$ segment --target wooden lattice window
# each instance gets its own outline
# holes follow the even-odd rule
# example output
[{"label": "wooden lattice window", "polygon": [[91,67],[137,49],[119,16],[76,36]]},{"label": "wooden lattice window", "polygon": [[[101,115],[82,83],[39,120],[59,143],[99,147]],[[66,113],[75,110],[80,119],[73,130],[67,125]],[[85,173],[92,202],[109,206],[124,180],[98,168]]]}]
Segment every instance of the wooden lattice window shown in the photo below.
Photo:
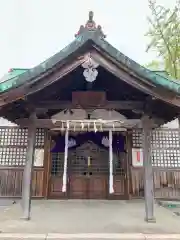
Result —
[{"label": "wooden lattice window", "polygon": [[[109,153],[108,151],[97,146],[94,146],[94,152],[92,147],[92,166],[91,166],[93,173],[98,174],[104,174],[108,175],[109,173]],[[96,148],[96,152],[95,150]]]},{"label": "wooden lattice window", "polygon": [[152,148],[164,148],[162,149],[169,148],[173,148],[175,149],[180,147],[180,138],[179,131],[177,130],[154,130],[152,136]]},{"label": "wooden lattice window", "polygon": [[[26,146],[27,144],[28,133],[28,129],[22,128],[0,128],[0,146]],[[36,134],[36,145],[37,147],[41,147],[44,146],[44,137],[45,133],[44,129],[37,129]]]},{"label": "wooden lattice window", "polygon": [[[172,130],[166,129],[157,129],[152,132],[151,146],[152,152],[152,163],[154,167],[173,168],[179,168],[180,166],[180,133],[179,129],[170,129]],[[132,139],[133,147],[136,148],[142,148],[142,131],[140,130],[134,130],[133,133]]]},{"label": "wooden lattice window", "polygon": [[180,167],[180,150],[176,149],[155,149],[157,150],[152,150],[152,165],[155,167],[161,167],[172,168],[176,168]]},{"label": "wooden lattice window", "polygon": [[132,136],[132,140],[133,148],[141,148],[142,146],[142,131],[140,130],[134,130]]},{"label": "wooden lattice window", "polygon": [[[109,173],[109,154],[108,150],[104,149],[101,148],[93,143],[89,142],[88,142],[75,149],[71,150],[69,148],[68,153],[68,170],[71,174],[82,175],[87,172],[92,172],[93,176],[95,174],[104,174],[108,175]],[[60,176],[63,174],[64,166],[64,153],[53,153],[51,154],[52,158],[51,167],[51,174],[55,176],[56,175]],[[113,152],[113,171],[114,175],[119,175],[119,176],[123,175],[125,171],[126,157],[125,153],[117,153]],[[88,156],[90,159],[90,164],[88,167]]]},{"label": "wooden lattice window", "polygon": [[64,165],[64,153],[58,152],[56,153],[52,153],[51,155],[52,159],[51,166],[51,173],[53,176],[60,175],[60,177],[63,173]]},{"label": "wooden lattice window", "polygon": [[87,165],[87,161],[86,157],[81,155],[80,152],[78,154],[80,155],[72,154],[70,158],[71,158],[70,162],[69,166],[70,164],[70,170],[72,174],[76,174],[81,175],[86,171]]},{"label": "wooden lattice window", "polygon": [[118,175],[121,176],[125,174],[126,165],[127,157],[126,153],[122,152],[115,152],[117,153],[113,153],[113,158],[114,168],[113,173],[114,171],[114,175]]},{"label": "wooden lattice window", "polygon": [[[0,166],[21,166],[25,164],[26,158],[27,145],[28,137],[28,129],[24,128],[12,127],[3,127],[1,128],[0,129]],[[44,148],[44,140],[45,130],[43,129],[37,129],[36,136],[36,148]]]},{"label": "wooden lattice window", "polygon": [[43,147],[44,145],[45,134],[45,130],[41,128],[38,128],[36,131],[36,147]]},{"label": "wooden lattice window", "polygon": [[0,146],[22,146],[27,145],[27,133],[28,135],[27,129],[15,128],[0,128]]},{"label": "wooden lattice window", "polygon": [[152,162],[153,166],[157,167],[174,168],[180,167],[180,139],[179,130],[164,130],[158,129],[153,131],[152,138],[151,146],[152,150]]},{"label": "wooden lattice window", "polygon": [[0,148],[0,165],[7,166],[21,166],[25,164],[26,158],[26,148],[19,148],[11,147],[8,147],[4,148]]}]

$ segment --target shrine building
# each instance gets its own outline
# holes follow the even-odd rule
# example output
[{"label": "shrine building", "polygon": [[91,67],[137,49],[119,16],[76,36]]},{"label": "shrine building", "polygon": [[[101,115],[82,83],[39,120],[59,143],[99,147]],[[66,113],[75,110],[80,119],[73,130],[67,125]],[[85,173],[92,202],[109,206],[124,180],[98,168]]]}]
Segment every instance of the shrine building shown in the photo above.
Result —
[{"label": "shrine building", "polygon": [[[145,197],[145,217],[147,221],[155,221],[154,206],[154,198],[158,198],[164,189],[175,193],[174,198],[180,198],[180,162],[179,129],[170,130],[161,128],[161,126],[179,117],[180,107],[180,85],[178,81],[172,79],[164,72],[151,71],[141,66],[116,49],[108,42],[101,26],[96,24],[93,18],[93,12],[90,12],[88,22],[80,27],[72,42],[59,52],[34,68],[30,69],[11,69],[7,79],[0,83],[0,116],[19,126],[0,127],[0,197],[22,197],[24,219],[30,219],[30,212],[31,198],[60,199],[98,199],[117,200]],[[162,173],[166,173],[166,178],[161,177]]]}]

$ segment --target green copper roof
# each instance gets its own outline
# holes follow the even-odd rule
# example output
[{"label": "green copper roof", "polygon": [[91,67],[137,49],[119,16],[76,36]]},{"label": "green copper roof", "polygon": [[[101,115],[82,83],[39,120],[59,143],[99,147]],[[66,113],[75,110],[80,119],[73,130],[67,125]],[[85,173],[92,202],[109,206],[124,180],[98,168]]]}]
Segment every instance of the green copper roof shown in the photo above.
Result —
[{"label": "green copper roof", "polygon": [[76,35],[75,40],[59,52],[53,56],[37,66],[31,69],[20,69],[16,71],[10,75],[10,79],[8,78],[3,82],[0,83],[0,94],[12,88],[15,88],[23,84],[28,81],[30,81],[51,68],[64,59],[70,56],[79,49],[85,44],[89,41],[93,42],[93,44],[97,46],[102,50],[115,59],[119,63],[124,65],[131,71],[135,73],[141,77],[156,85],[160,86],[176,93],[176,94],[180,94],[180,81],[171,79],[168,75],[158,72],[152,71],[145,68],[123,54],[111,45],[105,40],[105,36],[102,31],[101,26],[96,26],[96,25],[93,19],[93,14],[91,11],[89,15],[89,19],[85,26],[81,26],[79,31]]},{"label": "green copper roof", "polygon": [[13,68],[9,70],[8,73],[3,76],[0,80],[0,92],[3,92],[13,87],[14,86],[16,86],[15,81],[18,77],[20,75],[27,71],[28,69]]},{"label": "green copper roof", "polygon": [[7,74],[3,76],[0,80],[0,82],[3,82],[11,79],[27,71],[28,69],[13,68],[9,70]]},{"label": "green copper roof", "polygon": [[169,74],[167,73],[169,72],[158,70],[153,71],[155,70],[152,71],[155,72],[155,73],[164,77],[166,77],[170,78]]}]

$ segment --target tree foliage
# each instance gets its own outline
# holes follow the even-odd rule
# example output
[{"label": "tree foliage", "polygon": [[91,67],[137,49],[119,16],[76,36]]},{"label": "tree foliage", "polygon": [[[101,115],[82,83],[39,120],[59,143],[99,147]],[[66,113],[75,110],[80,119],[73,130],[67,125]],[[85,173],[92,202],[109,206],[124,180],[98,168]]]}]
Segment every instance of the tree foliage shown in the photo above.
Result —
[{"label": "tree foliage", "polygon": [[159,61],[157,60],[152,60],[151,62],[145,65],[145,67],[154,71],[159,70],[164,70],[162,67],[163,64]]},{"label": "tree foliage", "polygon": [[[155,50],[158,54],[164,67],[164,70],[168,72],[171,76],[177,79],[180,79],[180,0],[178,0],[176,4],[173,9],[167,8],[163,6],[157,4],[155,0],[149,0],[149,7],[151,11],[151,17],[148,17],[148,21],[150,26],[149,30],[146,35],[150,38],[150,42],[147,48],[147,51],[151,50]],[[158,61],[154,61],[148,65],[154,68]]]}]

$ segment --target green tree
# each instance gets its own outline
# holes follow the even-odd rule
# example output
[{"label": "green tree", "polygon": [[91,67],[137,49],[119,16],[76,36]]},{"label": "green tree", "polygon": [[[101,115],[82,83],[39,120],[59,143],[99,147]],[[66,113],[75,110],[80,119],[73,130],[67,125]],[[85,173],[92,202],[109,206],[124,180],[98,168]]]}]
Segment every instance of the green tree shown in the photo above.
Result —
[{"label": "green tree", "polygon": [[[146,36],[149,36],[150,42],[147,48],[147,51],[151,50],[155,50],[157,53],[161,63],[164,67],[164,70],[168,72],[171,76],[177,79],[180,79],[180,0],[178,0],[173,9],[167,8],[163,6],[157,4],[155,0],[149,0],[149,7],[151,11],[151,15],[148,20],[150,26]],[[149,64],[150,68],[155,67],[159,61],[154,61]]]},{"label": "green tree", "polygon": [[151,62],[145,65],[145,67],[150,69],[154,71],[163,70],[164,70],[164,67],[162,67],[163,63],[160,61],[156,60],[152,60]]}]

